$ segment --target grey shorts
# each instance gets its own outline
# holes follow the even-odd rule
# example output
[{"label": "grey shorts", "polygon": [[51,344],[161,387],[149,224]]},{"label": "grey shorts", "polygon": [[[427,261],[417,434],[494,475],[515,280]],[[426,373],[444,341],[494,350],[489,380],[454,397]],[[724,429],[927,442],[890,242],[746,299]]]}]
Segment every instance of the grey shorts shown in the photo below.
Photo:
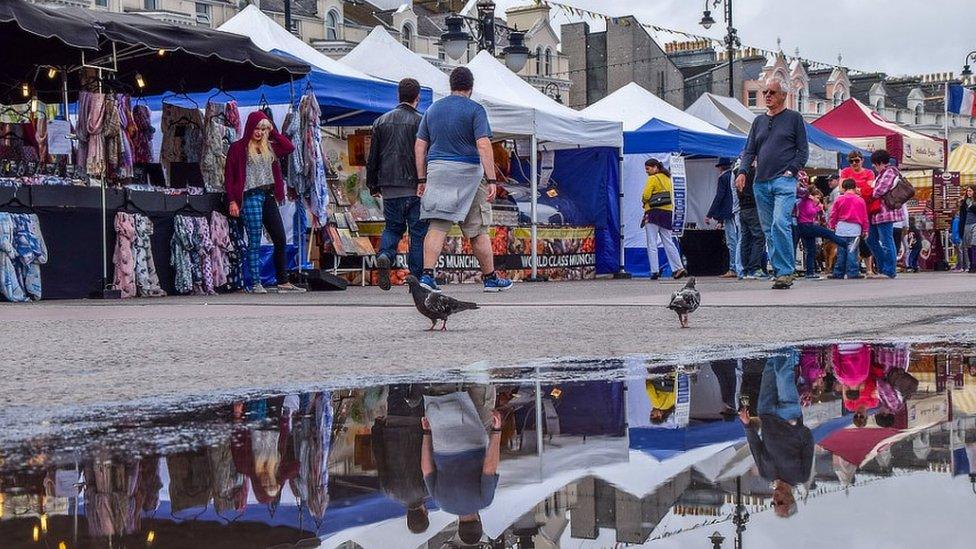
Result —
[{"label": "grey shorts", "polygon": [[[492,223],[491,205],[487,200],[487,186],[481,182],[465,219],[458,223],[463,235],[468,238],[474,238],[480,235],[488,235],[488,229]],[[447,233],[455,223],[451,221],[438,219],[429,219],[429,229]]]}]

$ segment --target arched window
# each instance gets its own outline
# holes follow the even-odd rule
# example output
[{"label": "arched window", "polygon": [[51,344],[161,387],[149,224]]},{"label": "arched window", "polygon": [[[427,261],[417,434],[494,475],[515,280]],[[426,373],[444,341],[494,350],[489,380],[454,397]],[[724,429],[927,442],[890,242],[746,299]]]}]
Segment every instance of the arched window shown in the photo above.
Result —
[{"label": "arched window", "polygon": [[330,10],[327,14],[325,22],[325,35],[326,40],[335,41],[339,40],[339,14],[334,10]]},{"label": "arched window", "polygon": [[922,118],[924,110],[922,103],[915,106],[914,123],[917,125],[922,123]]},{"label": "arched window", "polygon": [[833,96],[833,106],[837,106],[844,101],[844,94],[843,90],[836,90]]},{"label": "arched window", "polygon": [[542,76],[544,68],[543,67],[544,59],[542,46],[536,48],[535,54],[536,70],[536,74]]},{"label": "arched window", "polygon": [[806,110],[806,96],[805,92],[803,88],[799,88],[797,92],[797,111],[803,114]]},{"label": "arched window", "polygon": [[413,35],[413,26],[409,23],[405,23],[401,31],[401,42],[407,49],[412,49]]},{"label": "arched window", "polygon": [[879,111],[883,109],[885,106],[884,98],[878,98],[875,105],[875,110]]},{"label": "arched window", "polygon": [[544,72],[545,76],[552,76],[552,52],[550,48],[546,48],[545,52],[544,63]]}]

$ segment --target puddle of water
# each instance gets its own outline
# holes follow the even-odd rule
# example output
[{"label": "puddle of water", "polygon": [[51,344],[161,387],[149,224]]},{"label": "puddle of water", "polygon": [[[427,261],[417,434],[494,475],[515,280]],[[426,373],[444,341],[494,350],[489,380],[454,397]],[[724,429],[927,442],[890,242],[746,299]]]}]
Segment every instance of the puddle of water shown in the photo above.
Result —
[{"label": "puddle of water", "polygon": [[[486,371],[461,383],[403,383],[305,392],[179,408],[173,412],[86,417],[83,430],[55,428],[0,447],[0,547],[321,547],[364,548],[517,547],[609,547],[619,543],[653,547],[709,547],[714,533],[730,548],[740,535],[745,547],[782,547],[784,538],[799,546],[970,547],[976,531],[971,519],[976,504],[976,420],[976,350],[962,345],[842,343],[779,350],[762,356],[711,360],[675,368],[635,358]],[[762,428],[747,431],[736,411],[743,404]],[[431,435],[425,439],[424,415]]]}]

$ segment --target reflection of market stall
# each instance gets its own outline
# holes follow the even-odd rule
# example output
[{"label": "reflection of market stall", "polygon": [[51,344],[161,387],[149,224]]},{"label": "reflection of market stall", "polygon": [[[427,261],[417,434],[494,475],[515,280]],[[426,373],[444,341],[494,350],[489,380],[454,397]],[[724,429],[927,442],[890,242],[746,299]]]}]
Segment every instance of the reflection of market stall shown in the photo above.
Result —
[{"label": "reflection of market stall", "polygon": [[[29,247],[18,253],[24,269],[24,287],[5,296],[11,300],[40,299],[42,286],[46,297],[83,297],[93,292],[99,295],[110,288],[109,250],[121,248],[122,265],[149,265],[147,275],[136,281],[132,270],[124,274],[123,292],[140,290],[140,295],[160,295],[175,288],[170,271],[170,240],[180,217],[187,219],[197,235],[209,234],[208,220],[220,199],[179,185],[163,187],[154,175],[160,167],[149,152],[149,111],[137,96],[174,89],[183,93],[223,86],[241,88],[284,83],[308,71],[307,65],[259,51],[248,39],[210,30],[169,25],[145,17],[72,8],[53,10],[18,1],[3,1],[0,12],[7,49],[24,53],[3,66],[5,80],[20,83],[3,97],[5,134],[3,172],[3,219],[21,233]],[[111,228],[113,220],[123,233],[119,246]],[[71,100],[75,129],[66,120]]]}]

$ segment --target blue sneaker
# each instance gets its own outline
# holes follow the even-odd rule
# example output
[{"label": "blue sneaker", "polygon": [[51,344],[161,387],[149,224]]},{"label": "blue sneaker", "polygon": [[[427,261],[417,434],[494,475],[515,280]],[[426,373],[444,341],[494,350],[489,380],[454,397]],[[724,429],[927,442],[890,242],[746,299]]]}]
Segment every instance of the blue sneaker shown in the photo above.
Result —
[{"label": "blue sneaker", "polygon": [[431,291],[436,292],[440,292],[441,290],[432,276],[428,275],[422,275],[418,283],[423,287]]},{"label": "blue sneaker", "polygon": [[508,279],[496,276],[494,279],[488,279],[484,281],[484,292],[501,292],[509,289],[513,286],[513,282]]}]

